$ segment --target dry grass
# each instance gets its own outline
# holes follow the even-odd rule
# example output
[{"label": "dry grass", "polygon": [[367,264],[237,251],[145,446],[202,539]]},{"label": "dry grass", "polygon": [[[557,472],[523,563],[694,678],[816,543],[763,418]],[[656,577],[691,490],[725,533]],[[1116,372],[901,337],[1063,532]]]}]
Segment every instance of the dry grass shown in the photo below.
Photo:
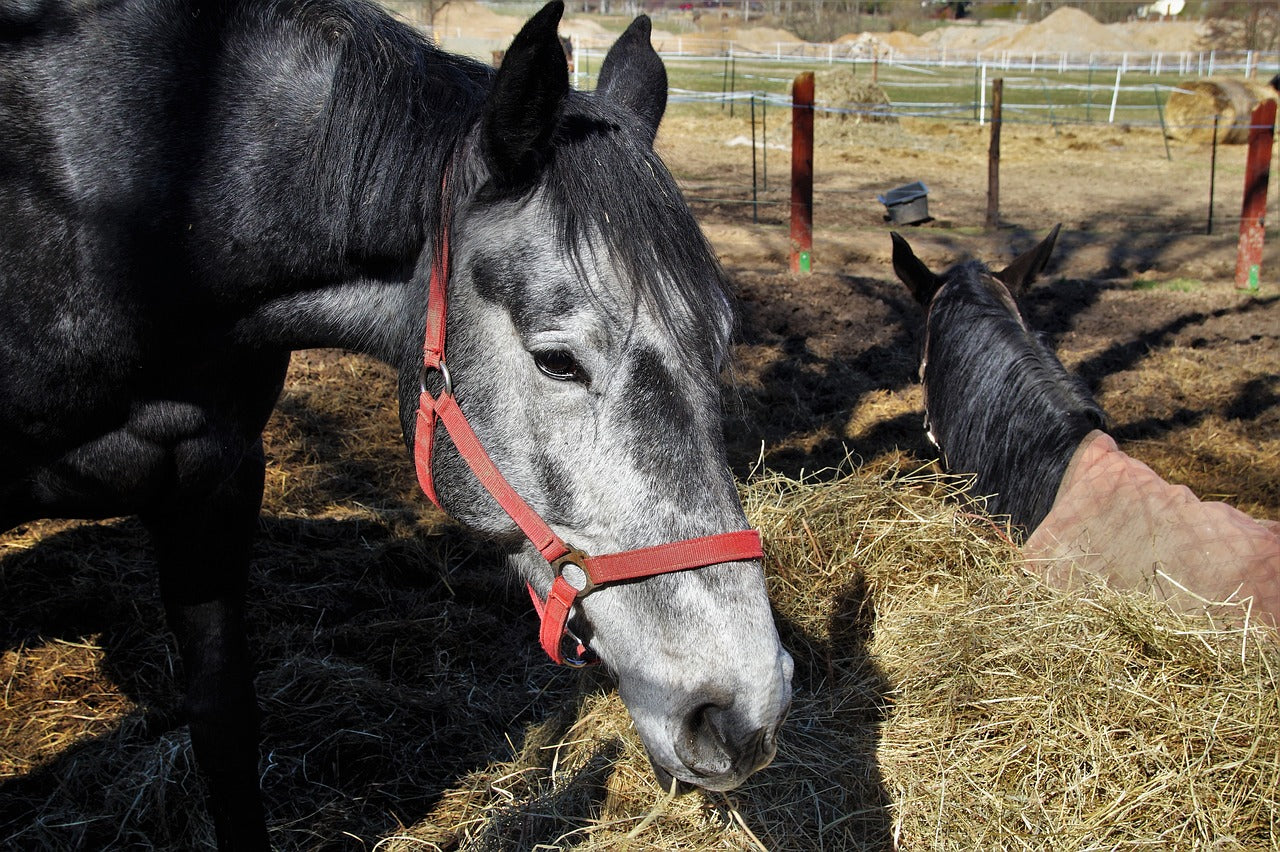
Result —
[{"label": "dry grass", "polygon": [[[1152,467],[1170,482],[1187,485],[1203,500],[1224,500],[1256,518],[1276,518],[1280,498],[1280,409],[1274,403],[1280,342],[1264,338],[1235,344],[1225,351],[1181,345],[1153,346],[1130,370],[1105,377],[1097,395],[1112,422],[1119,425],[1119,439],[1126,442],[1125,451]],[[1174,424],[1178,432],[1176,441],[1163,434],[1154,439],[1147,436],[1148,430],[1163,431],[1162,424]],[[1068,367],[1096,354],[1087,350],[1071,354]]]}]

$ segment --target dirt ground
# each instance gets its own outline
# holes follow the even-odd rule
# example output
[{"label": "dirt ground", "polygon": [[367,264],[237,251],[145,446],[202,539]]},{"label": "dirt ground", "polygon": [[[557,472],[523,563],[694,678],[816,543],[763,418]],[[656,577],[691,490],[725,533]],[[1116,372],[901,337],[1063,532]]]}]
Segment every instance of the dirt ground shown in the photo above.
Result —
[{"label": "dirt ground", "polygon": [[1273,239],[1264,254],[1261,289],[1254,294],[1234,288],[1244,146],[1219,148],[1212,235],[1206,234],[1211,151],[1205,146],[1171,143],[1168,153],[1157,130],[1116,126],[1005,126],[1000,169],[1000,229],[984,232],[989,127],[918,121],[892,125],[841,125],[837,119],[819,119],[815,160],[813,275],[795,277],[788,272],[788,151],[769,151],[769,190],[752,224],[750,149],[723,145],[741,133],[742,120],[676,117],[665,124],[658,145],[685,187],[742,298],[742,339],[729,433],[735,467],[743,474],[757,461],[792,474],[835,465],[849,453],[864,461],[899,452],[928,459],[915,374],[922,313],[891,272],[889,230],[877,193],[918,180],[928,186],[930,222],[897,228],[935,271],[972,256],[999,267],[1039,240],[1055,222],[1064,224],[1054,260],[1026,304],[1030,323],[1052,337],[1064,362],[1084,376],[1111,418],[1113,432],[1123,447],[1170,479],[1264,517],[1280,516],[1280,253]]},{"label": "dirt ground", "polygon": [[[971,255],[1002,265],[1060,221],[1064,226],[1054,264],[1028,301],[1028,315],[1100,397],[1121,447],[1204,496],[1225,499],[1258,516],[1280,518],[1280,260],[1272,239],[1259,293],[1234,289],[1235,222],[1222,221],[1206,236],[1209,150],[1178,144],[1168,160],[1159,134],[1136,128],[1005,127],[1000,230],[985,233],[986,131],[968,124],[907,123],[881,127],[820,125],[816,162],[814,273],[800,278],[788,273],[784,152],[769,151],[770,186],[755,225],[750,218],[750,149],[725,144],[745,131],[742,118],[692,118],[676,111],[664,126],[658,145],[686,190],[741,297],[741,323],[726,420],[732,466],[744,479],[763,466],[795,476],[844,461],[928,463],[915,375],[921,313],[891,274],[889,227],[875,194],[918,179],[927,183],[932,222],[903,229],[923,260],[937,268]],[[447,527],[419,494],[399,437],[389,370],[357,356],[330,352],[299,354],[267,438],[271,467],[250,612],[264,714],[264,789],[280,849],[365,849],[447,806],[467,772],[509,757],[525,727],[576,707],[579,677],[547,666],[536,647],[527,600],[505,579],[484,547]],[[0,599],[0,846],[25,849],[190,848],[210,840],[177,696],[181,670],[166,637],[147,545],[135,523],[42,522],[0,536],[4,594]],[[1220,151],[1217,216],[1238,211],[1244,151]]]}]

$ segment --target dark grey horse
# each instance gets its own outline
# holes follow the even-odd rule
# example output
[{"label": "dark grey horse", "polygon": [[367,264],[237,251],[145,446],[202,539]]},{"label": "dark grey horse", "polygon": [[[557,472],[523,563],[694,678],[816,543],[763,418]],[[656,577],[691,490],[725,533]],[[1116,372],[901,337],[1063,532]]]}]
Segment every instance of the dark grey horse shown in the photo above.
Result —
[{"label": "dark grey horse", "polygon": [[[0,8],[0,476],[0,525],[42,517],[140,516],[156,541],[162,597],[185,664],[192,743],[210,782],[210,804],[222,847],[260,848],[268,842],[259,794],[255,699],[242,622],[248,560],[263,488],[262,430],[281,388],[291,349],[331,345],[366,352],[399,367],[404,433],[412,451],[430,268],[446,231],[452,248],[448,322],[449,365],[456,398],[499,470],[560,537],[591,553],[607,553],[743,529],[747,525],[724,457],[718,379],[732,324],[731,303],[718,265],[652,145],[666,102],[666,77],[641,17],[609,52],[594,95],[571,91],[556,28],[563,6],[553,2],[531,19],[507,53],[500,73],[440,51],[371,5],[352,0],[3,0]],[[745,559],[604,587],[574,607],[574,629],[611,670],[660,776],[715,789],[730,789],[771,759],[789,696],[791,664],[774,631],[759,561]],[[446,510],[506,546],[516,571],[545,597],[552,571],[464,466],[450,437],[438,430],[433,479]]]}]

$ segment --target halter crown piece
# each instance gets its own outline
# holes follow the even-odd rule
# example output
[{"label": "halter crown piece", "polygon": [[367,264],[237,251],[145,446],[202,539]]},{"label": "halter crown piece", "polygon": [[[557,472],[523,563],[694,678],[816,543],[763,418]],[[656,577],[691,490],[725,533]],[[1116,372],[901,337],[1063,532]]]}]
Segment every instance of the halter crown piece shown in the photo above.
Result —
[{"label": "halter crown piece", "polygon": [[[546,602],[541,601],[530,586],[529,593],[541,620],[540,644],[555,663],[577,667],[593,662],[589,650],[579,642],[574,656],[566,656],[562,649],[573,604],[603,585],[733,561],[759,560],[763,555],[759,533],[752,529],[719,534],[595,557],[566,544],[513,489],[494,464],[457,403],[444,355],[449,267],[449,210],[446,180],[442,181],[440,238],[435,248],[430,279],[418,408],[415,427],[414,456],[419,485],[435,505],[442,508],[430,471],[436,422],[442,423],[461,455],[480,482],[550,564],[554,578]],[[440,394],[434,397],[426,388],[426,379],[430,372],[439,372],[444,383]]]}]

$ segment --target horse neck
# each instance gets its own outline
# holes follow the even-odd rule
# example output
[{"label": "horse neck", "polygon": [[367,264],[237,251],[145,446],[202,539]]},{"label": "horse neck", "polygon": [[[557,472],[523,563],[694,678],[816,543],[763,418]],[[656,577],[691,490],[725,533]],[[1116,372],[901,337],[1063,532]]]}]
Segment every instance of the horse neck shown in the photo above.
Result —
[{"label": "horse neck", "polygon": [[1071,455],[1087,433],[1101,424],[1102,412],[1085,389],[1019,319],[991,305],[935,304],[929,319],[929,357],[924,377],[930,423],[950,471],[975,475],[972,492],[990,496],[986,505],[993,514],[1009,515],[1014,524],[1031,531],[1050,510]]}]

